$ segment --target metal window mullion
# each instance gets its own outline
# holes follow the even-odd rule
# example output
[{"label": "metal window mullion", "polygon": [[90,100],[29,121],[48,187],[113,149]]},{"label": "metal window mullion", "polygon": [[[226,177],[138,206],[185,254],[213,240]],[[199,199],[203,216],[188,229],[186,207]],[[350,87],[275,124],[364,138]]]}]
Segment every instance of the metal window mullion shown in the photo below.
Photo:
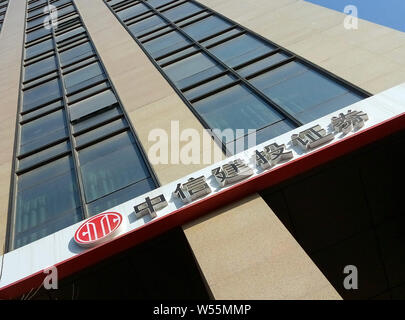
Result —
[{"label": "metal window mullion", "polygon": [[[57,47],[55,29],[52,27],[53,42],[56,49],[56,58],[58,70],[58,73],[63,91],[63,97],[62,97],[64,105],[65,115],[69,137],[69,141],[73,159],[76,182],[79,190],[79,195],[83,214],[85,219],[90,216],[88,211],[85,198],[83,181],[79,171],[80,167],[77,153],[74,147],[73,133],[72,132],[70,117],[70,113],[68,109],[68,103],[66,94],[67,94],[64,83],[63,78],[59,50]],[[49,0],[48,1],[48,5],[50,4]],[[73,8],[77,11],[76,7]]]}]

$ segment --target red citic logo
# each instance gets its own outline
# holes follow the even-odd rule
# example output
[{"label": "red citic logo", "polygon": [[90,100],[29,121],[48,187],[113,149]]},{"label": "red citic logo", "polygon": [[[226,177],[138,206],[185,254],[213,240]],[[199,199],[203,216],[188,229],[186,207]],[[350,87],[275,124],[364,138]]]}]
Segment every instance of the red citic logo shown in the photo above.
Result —
[{"label": "red citic logo", "polygon": [[122,215],[116,212],[105,212],[97,215],[91,218],[82,224],[77,230],[74,236],[74,240],[81,246],[88,247],[96,245],[106,241],[114,236],[117,232],[123,221]]}]

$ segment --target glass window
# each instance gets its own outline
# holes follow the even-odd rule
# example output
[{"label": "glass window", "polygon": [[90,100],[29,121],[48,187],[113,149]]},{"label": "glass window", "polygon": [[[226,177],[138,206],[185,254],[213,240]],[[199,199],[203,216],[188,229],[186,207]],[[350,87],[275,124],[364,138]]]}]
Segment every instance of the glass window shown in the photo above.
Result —
[{"label": "glass window", "polygon": [[203,118],[208,124],[210,128],[224,130],[229,128],[234,129],[243,129],[247,132],[248,129],[258,129],[276,122],[282,120],[282,116],[263,101],[252,93],[249,89],[242,85],[237,85],[198,101],[193,104],[196,109]]},{"label": "glass window", "polygon": [[154,16],[149,17],[129,26],[129,30],[136,36],[138,36],[154,30],[165,25],[166,25],[165,21],[157,15],[152,15]]},{"label": "glass window", "polygon": [[153,38],[157,37],[166,33],[173,30],[173,27],[169,26],[168,26],[153,32],[147,35],[142,35],[139,36],[141,41],[144,43],[149,40]]},{"label": "glass window", "polygon": [[49,148],[19,160],[19,170],[23,170],[28,168],[34,165],[58,155],[62,154],[62,153],[70,151],[70,146],[68,141],[66,141]]},{"label": "glass window", "polygon": [[224,41],[224,40],[234,36],[241,33],[242,31],[243,30],[237,27],[235,27],[230,30],[222,33],[214,37],[207,40],[203,41],[202,42],[203,45],[208,48],[210,46],[214,45],[220,41]]},{"label": "glass window", "polygon": [[27,111],[47,102],[49,102],[57,98],[60,98],[62,95],[60,84],[58,79],[52,80],[24,91],[23,96],[23,111]]},{"label": "glass window", "polygon": [[23,115],[22,116],[21,120],[24,121],[26,121],[32,118],[48,112],[55,109],[60,108],[63,106],[63,102],[62,101],[58,101],[44,106],[38,109]]},{"label": "glass window", "polygon": [[238,65],[251,60],[257,57],[274,50],[275,48],[274,46],[263,42],[256,38],[252,36],[247,34],[243,34],[226,42],[209,49],[212,53],[224,62],[230,67],[234,67]]},{"label": "glass window", "polygon": [[66,127],[66,121],[65,117],[64,110],[58,110],[42,117],[24,124],[21,127],[21,138],[20,155],[46,145],[54,141],[58,140],[67,136],[68,134]]},{"label": "glass window", "polygon": [[143,180],[124,188],[117,191],[111,194],[101,198],[93,202],[88,205],[88,211],[90,215],[95,215],[104,211],[112,208],[125,202],[135,198],[152,190],[156,188],[154,181],[150,178]]},{"label": "glass window", "polygon": [[64,4],[70,3],[72,1],[70,0],[58,0],[60,1],[56,1],[52,3],[53,6],[58,7]]},{"label": "glass window", "polygon": [[169,33],[149,41],[144,44],[145,49],[151,54],[151,56],[155,58],[164,55],[184,46],[190,43],[186,38],[176,31],[173,31]]},{"label": "glass window", "polygon": [[246,77],[252,74],[265,69],[282,61],[290,57],[286,54],[282,53],[277,53],[268,57],[237,70],[237,71],[241,76]]},{"label": "glass window", "polygon": [[28,5],[28,9],[32,9],[38,6],[43,5],[47,3],[47,0],[38,0],[40,1],[35,1],[29,4]]},{"label": "glass window", "polygon": [[73,92],[95,83],[101,80],[105,79],[104,73],[99,63],[94,63],[75,71],[69,73],[64,76],[64,81],[67,93],[69,94]]},{"label": "glass window", "polygon": [[29,21],[27,21],[27,29],[28,29],[44,24],[44,23],[46,20],[47,16],[41,16],[37,18]]},{"label": "glass window", "polygon": [[195,52],[195,53],[199,50],[198,47],[194,46],[187,48],[173,54],[164,58],[158,60],[158,61],[161,66],[170,62],[177,59]]},{"label": "glass window", "polygon": [[176,21],[198,12],[202,10],[203,9],[199,6],[191,2],[187,2],[185,3],[180,5],[166,11],[162,12],[164,16],[172,21]]},{"label": "glass window", "polygon": [[39,8],[31,11],[29,12],[28,13],[27,17],[30,18],[37,16],[37,15],[45,13],[47,6],[43,6]]},{"label": "glass window", "polygon": [[175,83],[178,88],[183,88],[198,82],[216,74],[224,70],[219,66],[212,60],[204,54],[198,53],[191,56],[169,65],[163,69],[174,83]]},{"label": "glass window", "polygon": [[[73,165],[70,157],[65,157],[26,173],[18,177],[18,186],[15,231],[15,248],[16,248],[55,232],[79,221],[82,219],[81,211],[76,209],[80,206],[77,188],[75,182],[74,173],[71,169]],[[39,227],[42,231],[38,232]]]},{"label": "glass window", "polygon": [[218,88],[226,85],[236,80],[236,79],[237,78],[232,75],[224,75],[224,76],[217,78],[192,89],[188,90],[184,93],[187,99],[191,100],[198,97],[210,92]]},{"label": "glass window", "polygon": [[198,41],[202,39],[222,31],[230,27],[231,24],[216,16],[211,16],[204,19],[191,24],[186,26],[182,28],[184,32],[186,32],[189,36]]},{"label": "glass window", "polygon": [[65,15],[75,11],[74,7],[71,5],[68,6],[63,8],[58,8],[58,16],[61,17]]},{"label": "glass window", "polygon": [[57,36],[56,35],[56,40],[58,43],[66,40],[72,37],[80,34],[85,32],[85,30],[83,27],[79,27],[74,29]]},{"label": "glass window", "polygon": [[93,48],[89,42],[84,42],[86,43],[81,44],[70,49],[62,52],[60,53],[60,57],[62,66],[68,65],[69,64],[74,63],[74,62],[87,57],[93,54],[94,54]]},{"label": "glass window", "polygon": [[[296,128],[296,127],[292,122],[287,119],[284,119],[258,130],[254,133],[239,138],[235,141],[230,142],[226,144],[227,149],[231,154],[235,154],[259,144],[267,141],[271,139],[279,136]],[[256,134],[255,138],[254,139],[253,134]]]},{"label": "glass window", "polygon": [[156,8],[157,7],[163,6],[164,5],[168,3],[174,1],[172,0],[148,0],[148,2],[151,6]]},{"label": "glass window", "polygon": [[122,114],[118,107],[114,107],[112,108],[96,114],[81,121],[77,123],[73,124],[73,132],[77,132],[82,131],[97,125]]},{"label": "glass window", "polygon": [[56,56],[52,56],[31,64],[25,67],[25,76],[23,80],[28,81],[56,70],[57,68]]},{"label": "glass window", "polygon": [[109,83],[107,82],[103,82],[96,85],[68,96],[68,104],[72,104],[78,101],[99,93],[100,92],[110,88]]},{"label": "glass window", "polygon": [[45,41],[44,41],[29,47],[25,49],[25,58],[28,59],[32,58],[46,52],[51,50],[54,48],[52,39],[50,39]]},{"label": "glass window", "polygon": [[[271,99],[297,118],[304,123],[309,119],[313,120],[346,106],[348,102],[353,103],[363,99],[360,95],[349,92],[347,88],[319,73],[312,70],[299,62],[291,62],[252,79],[250,82],[258,88]],[[312,116],[303,114],[311,112],[312,108],[316,107],[322,105]],[[340,99],[345,95],[350,93],[350,97]]]},{"label": "glass window", "polygon": [[47,29],[43,27],[31,32],[26,35],[26,41],[27,43],[41,38],[52,33],[52,29]]},{"label": "glass window", "polygon": [[108,107],[118,102],[114,94],[111,90],[107,90],[88,98],[70,106],[70,114],[72,122],[89,115],[93,113]]},{"label": "glass window", "polygon": [[148,7],[145,5],[141,3],[135,5],[125,9],[118,12],[117,13],[117,14],[123,21],[131,18],[141,14],[147,11],[148,11]]},{"label": "glass window", "polygon": [[69,72],[74,71],[87,66],[98,61],[96,56],[91,56],[87,57],[74,63],[63,67],[63,72],[64,74],[68,74]]},{"label": "glass window", "polygon": [[101,197],[123,188],[143,179],[148,178],[150,175],[143,158],[139,150],[129,132],[124,132],[113,137],[107,140],[103,141],[79,151],[79,156],[80,166],[85,192],[87,202],[93,201]]},{"label": "glass window", "polygon": [[107,124],[95,129],[80,135],[75,138],[77,146],[79,147],[85,144],[95,140],[124,128],[127,127],[127,122],[123,119],[118,119],[116,120],[111,122]]},{"label": "glass window", "polygon": [[111,6],[118,4],[122,2],[128,1],[126,0],[110,0],[112,1],[108,1],[108,4]]}]

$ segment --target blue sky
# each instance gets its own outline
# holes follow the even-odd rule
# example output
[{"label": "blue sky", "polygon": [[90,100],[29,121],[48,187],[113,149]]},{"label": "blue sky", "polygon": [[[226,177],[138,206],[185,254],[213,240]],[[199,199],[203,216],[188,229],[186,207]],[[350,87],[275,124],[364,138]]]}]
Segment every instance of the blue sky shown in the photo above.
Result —
[{"label": "blue sky", "polygon": [[405,0],[306,0],[306,1],[332,9],[343,12],[346,5],[355,5],[358,10],[358,14],[359,18],[405,32]]}]

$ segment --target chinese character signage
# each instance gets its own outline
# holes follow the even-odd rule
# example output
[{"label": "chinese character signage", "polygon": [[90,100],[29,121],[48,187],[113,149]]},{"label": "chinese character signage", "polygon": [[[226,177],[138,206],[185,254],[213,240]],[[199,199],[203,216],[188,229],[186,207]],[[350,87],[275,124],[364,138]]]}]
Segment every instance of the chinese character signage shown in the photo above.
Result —
[{"label": "chinese character signage", "polygon": [[[178,183],[171,196],[180,200],[185,205],[204,197],[208,195],[212,192],[211,188],[205,179],[213,177],[217,184],[219,190],[225,187],[242,181],[254,175],[254,167],[264,170],[270,169],[278,164],[290,161],[294,158],[292,150],[288,150],[284,144],[271,143],[261,150],[255,149],[252,158],[254,166],[250,166],[242,158],[237,158],[211,170],[211,176],[200,176],[196,178],[190,178],[186,181],[182,183]],[[308,152],[328,143],[335,139],[335,134],[341,133],[345,134],[359,129],[363,127],[368,118],[367,114],[361,111],[353,111],[349,110],[346,114],[341,113],[336,117],[332,117],[330,126],[332,130],[329,133],[318,124],[291,136],[290,144],[294,147],[298,147],[302,152]],[[147,215],[152,219],[158,217],[156,212],[168,206],[164,193],[151,199],[147,197],[144,202],[137,204],[134,208],[135,214],[138,219]]]}]

